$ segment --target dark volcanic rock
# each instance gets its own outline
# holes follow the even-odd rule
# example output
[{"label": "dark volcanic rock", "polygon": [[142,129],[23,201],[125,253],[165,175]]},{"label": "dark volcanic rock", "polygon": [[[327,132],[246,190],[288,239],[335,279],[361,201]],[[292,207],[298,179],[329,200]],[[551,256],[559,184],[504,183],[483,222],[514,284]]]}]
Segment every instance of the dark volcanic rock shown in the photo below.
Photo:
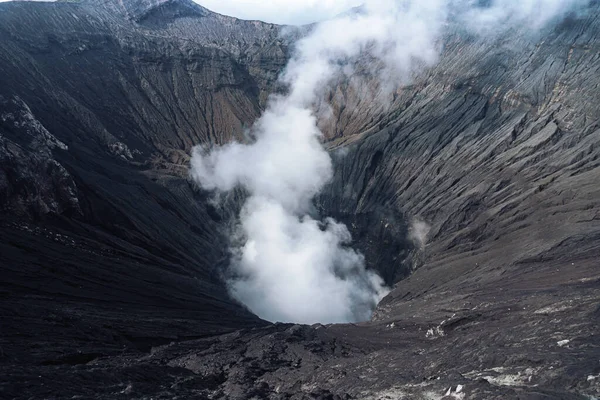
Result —
[{"label": "dark volcanic rock", "polygon": [[336,166],[336,176],[316,202],[318,209],[347,223],[367,260],[395,288],[379,305],[370,323],[325,326],[267,325],[229,298],[220,275],[227,258],[228,226],[242,197],[236,192],[217,207],[186,179],[191,146],[223,143],[240,137],[261,111],[289,54],[280,26],[219,16],[187,0],[91,0],[53,3],[4,3],[0,5],[0,294],[0,398],[425,399],[593,399],[600,396],[600,269],[599,143],[600,97],[597,82],[600,24],[598,5],[535,36],[511,31],[490,43],[456,30],[448,33],[440,63],[394,94],[391,107],[361,100],[378,87],[367,79],[356,86],[341,82],[328,97],[335,117],[323,123]]},{"label": "dark volcanic rock", "polygon": [[17,97],[8,100],[0,97],[0,107],[2,111],[0,117],[1,131],[0,142],[1,147],[0,158],[0,191],[3,195],[0,206],[5,213],[13,213],[17,215],[42,216],[49,213],[64,214],[74,213],[80,214],[79,200],[77,196],[77,189],[73,179],[63,166],[52,157],[52,150],[67,151],[68,147],[51,134],[34,116],[31,111],[21,99]]}]

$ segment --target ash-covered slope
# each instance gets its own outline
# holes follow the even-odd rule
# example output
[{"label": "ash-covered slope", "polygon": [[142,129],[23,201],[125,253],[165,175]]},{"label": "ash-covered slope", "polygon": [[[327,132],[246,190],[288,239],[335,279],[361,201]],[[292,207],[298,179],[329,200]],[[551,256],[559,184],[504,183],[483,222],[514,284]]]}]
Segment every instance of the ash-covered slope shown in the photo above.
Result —
[{"label": "ash-covered slope", "polygon": [[[596,277],[600,226],[598,215],[600,189],[599,148],[600,92],[594,82],[599,67],[598,60],[600,21],[597,6],[593,7],[586,16],[571,16],[558,25],[532,35],[521,31],[510,32],[491,42],[488,38],[476,39],[458,32],[448,38],[441,62],[413,85],[403,90],[384,129],[367,135],[347,147],[348,153],[339,163],[335,181],[322,197],[322,208],[329,209],[335,201],[341,213],[355,215],[386,206],[427,227],[418,262],[424,266],[388,296],[377,312],[380,318],[402,315],[404,311],[393,306],[395,299],[419,296],[421,292],[444,291],[493,289],[511,279],[526,280],[534,287],[540,280],[565,283]],[[340,207],[337,198],[352,198]]]},{"label": "ash-covered slope", "polygon": [[105,354],[190,337],[196,337],[264,323],[227,298],[219,266],[227,257],[227,235],[221,227],[226,215],[208,205],[205,198],[187,179],[187,161],[192,145],[227,142],[258,116],[265,98],[286,59],[286,47],[278,37],[279,27],[257,22],[245,22],[211,13],[190,1],[94,1],[39,3],[4,3],[0,5],[0,167],[2,332],[0,342],[2,363],[58,363],[89,359],[88,354]]},{"label": "ash-covered slope", "polygon": [[[219,275],[227,256],[227,227],[237,199],[216,207],[186,181],[189,148],[196,143],[223,143],[239,135],[259,114],[289,51],[276,26],[218,16],[186,0],[90,0],[77,3],[0,4],[0,200],[3,208],[0,349],[0,398],[89,398],[366,399],[588,399],[600,396],[599,302],[600,298],[598,172],[600,93],[597,83],[600,25],[598,5],[535,36],[511,31],[492,43],[455,30],[447,36],[441,62],[398,93],[386,114],[375,103],[361,104],[360,90],[374,90],[370,86],[334,88],[331,100],[335,117],[325,131],[337,165],[334,180],[316,202],[321,210],[347,222],[367,260],[390,284],[405,276],[379,306],[371,323],[311,327],[279,325],[253,329],[264,324],[228,299]],[[237,333],[182,341],[236,329]]]}]

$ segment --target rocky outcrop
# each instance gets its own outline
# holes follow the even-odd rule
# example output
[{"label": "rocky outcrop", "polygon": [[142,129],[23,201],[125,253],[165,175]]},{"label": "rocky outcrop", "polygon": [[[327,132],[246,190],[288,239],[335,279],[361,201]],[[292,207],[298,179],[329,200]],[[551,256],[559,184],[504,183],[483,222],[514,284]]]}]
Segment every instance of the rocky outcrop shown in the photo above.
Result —
[{"label": "rocky outcrop", "polygon": [[52,150],[67,151],[68,147],[51,134],[34,116],[25,103],[17,97],[9,100],[0,97],[0,107],[3,111],[0,115],[0,144],[1,148],[0,155],[0,191],[3,195],[1,206],[4,212],[24,216],[38,216],[50,213],[63,214],[81,214],[77,195],[77,188],[73,179],[63,166],[52,157]]}]

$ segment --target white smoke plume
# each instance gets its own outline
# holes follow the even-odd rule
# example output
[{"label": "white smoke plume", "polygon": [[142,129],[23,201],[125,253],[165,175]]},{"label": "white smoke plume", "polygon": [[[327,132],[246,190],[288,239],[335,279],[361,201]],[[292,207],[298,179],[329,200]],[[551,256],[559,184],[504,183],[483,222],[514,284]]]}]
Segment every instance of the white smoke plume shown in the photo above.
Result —
[{"label": "white smoke plume", "polygon": [[532,4],[547,6],[544,18],[548,20],[578,0],[499,0],[484,8],[474,5],[468,0],[367,0],[359,12],[347,14],[317,25],[308,36],[298,42],[293,56],[280,80],[288,86],[287,94],[272,97],[264,114],[251,129],[252,142],[248,144],[232,143],[216,149],[196,148],[193,153],[191,175],[207,190],[228,191],[238,187],[244,187],[250,195],[240,215],[240,226],[243,244],[233,250],[231,267],[236,277],[229,282],[231,294],[262,318],[273,321],[308,323],[348,322],[368,319],[374,306],[387,292],[381,278],[373,272],[365,269],[363,256],[348,247],[352,238],[345,226],[331,219],[319,221],[309,216],[313,199],[333,175],[331,158],[321,145],[322,133],[318,130],[314,107],[332,81],[351,74],[353,62],[360,56],[366,54],[378,64],[375,74],[391,81],[402,82],[410,78],[415,69],[433,65],[438,59],[440,38],[447,24],[451,7],[474,20],[474,29],[481,29],[481,20],[489,26],[503,24],[510,15],[518,13],[519,18],[538,17]]},{"label": "white smoke plume", "polygon": [[421,219],[417,218],[414,218],[411,223],[409,229],[409,238],[419,249],[423,250],[427,242],[427,237],[431,229],[430,225]]},{"label": "white smoke plume", "polygon": [[568,13],[581,9],[591,1],[589,0],[490,0],[488,5],[484,7],[477,7],[477,3],[485,3],[481,0],[456,0],[453,4],[453,8],[460,14],[462,23],[469,29],[481,34],[495,34],[502,30],[519,26],[536,31],[553,20],[563,17]]}]

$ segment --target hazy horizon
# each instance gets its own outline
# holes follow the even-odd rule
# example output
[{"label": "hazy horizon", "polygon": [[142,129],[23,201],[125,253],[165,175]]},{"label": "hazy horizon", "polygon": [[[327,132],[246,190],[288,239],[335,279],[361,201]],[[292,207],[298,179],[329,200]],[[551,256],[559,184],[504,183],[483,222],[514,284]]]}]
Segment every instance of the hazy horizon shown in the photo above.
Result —
[{"label": "hazy horizon", "polygon": [[[200,5],[214,12],[246,20],[260,20],[266,22],[279,24],[298,25],[316,22],[333,17],[362,3],[360,0],[273,0],[266,2],[259,0],[192,0]],[[17,1],[29,1],[52,2],[56,0],[0,0],[0,2]]]}]

